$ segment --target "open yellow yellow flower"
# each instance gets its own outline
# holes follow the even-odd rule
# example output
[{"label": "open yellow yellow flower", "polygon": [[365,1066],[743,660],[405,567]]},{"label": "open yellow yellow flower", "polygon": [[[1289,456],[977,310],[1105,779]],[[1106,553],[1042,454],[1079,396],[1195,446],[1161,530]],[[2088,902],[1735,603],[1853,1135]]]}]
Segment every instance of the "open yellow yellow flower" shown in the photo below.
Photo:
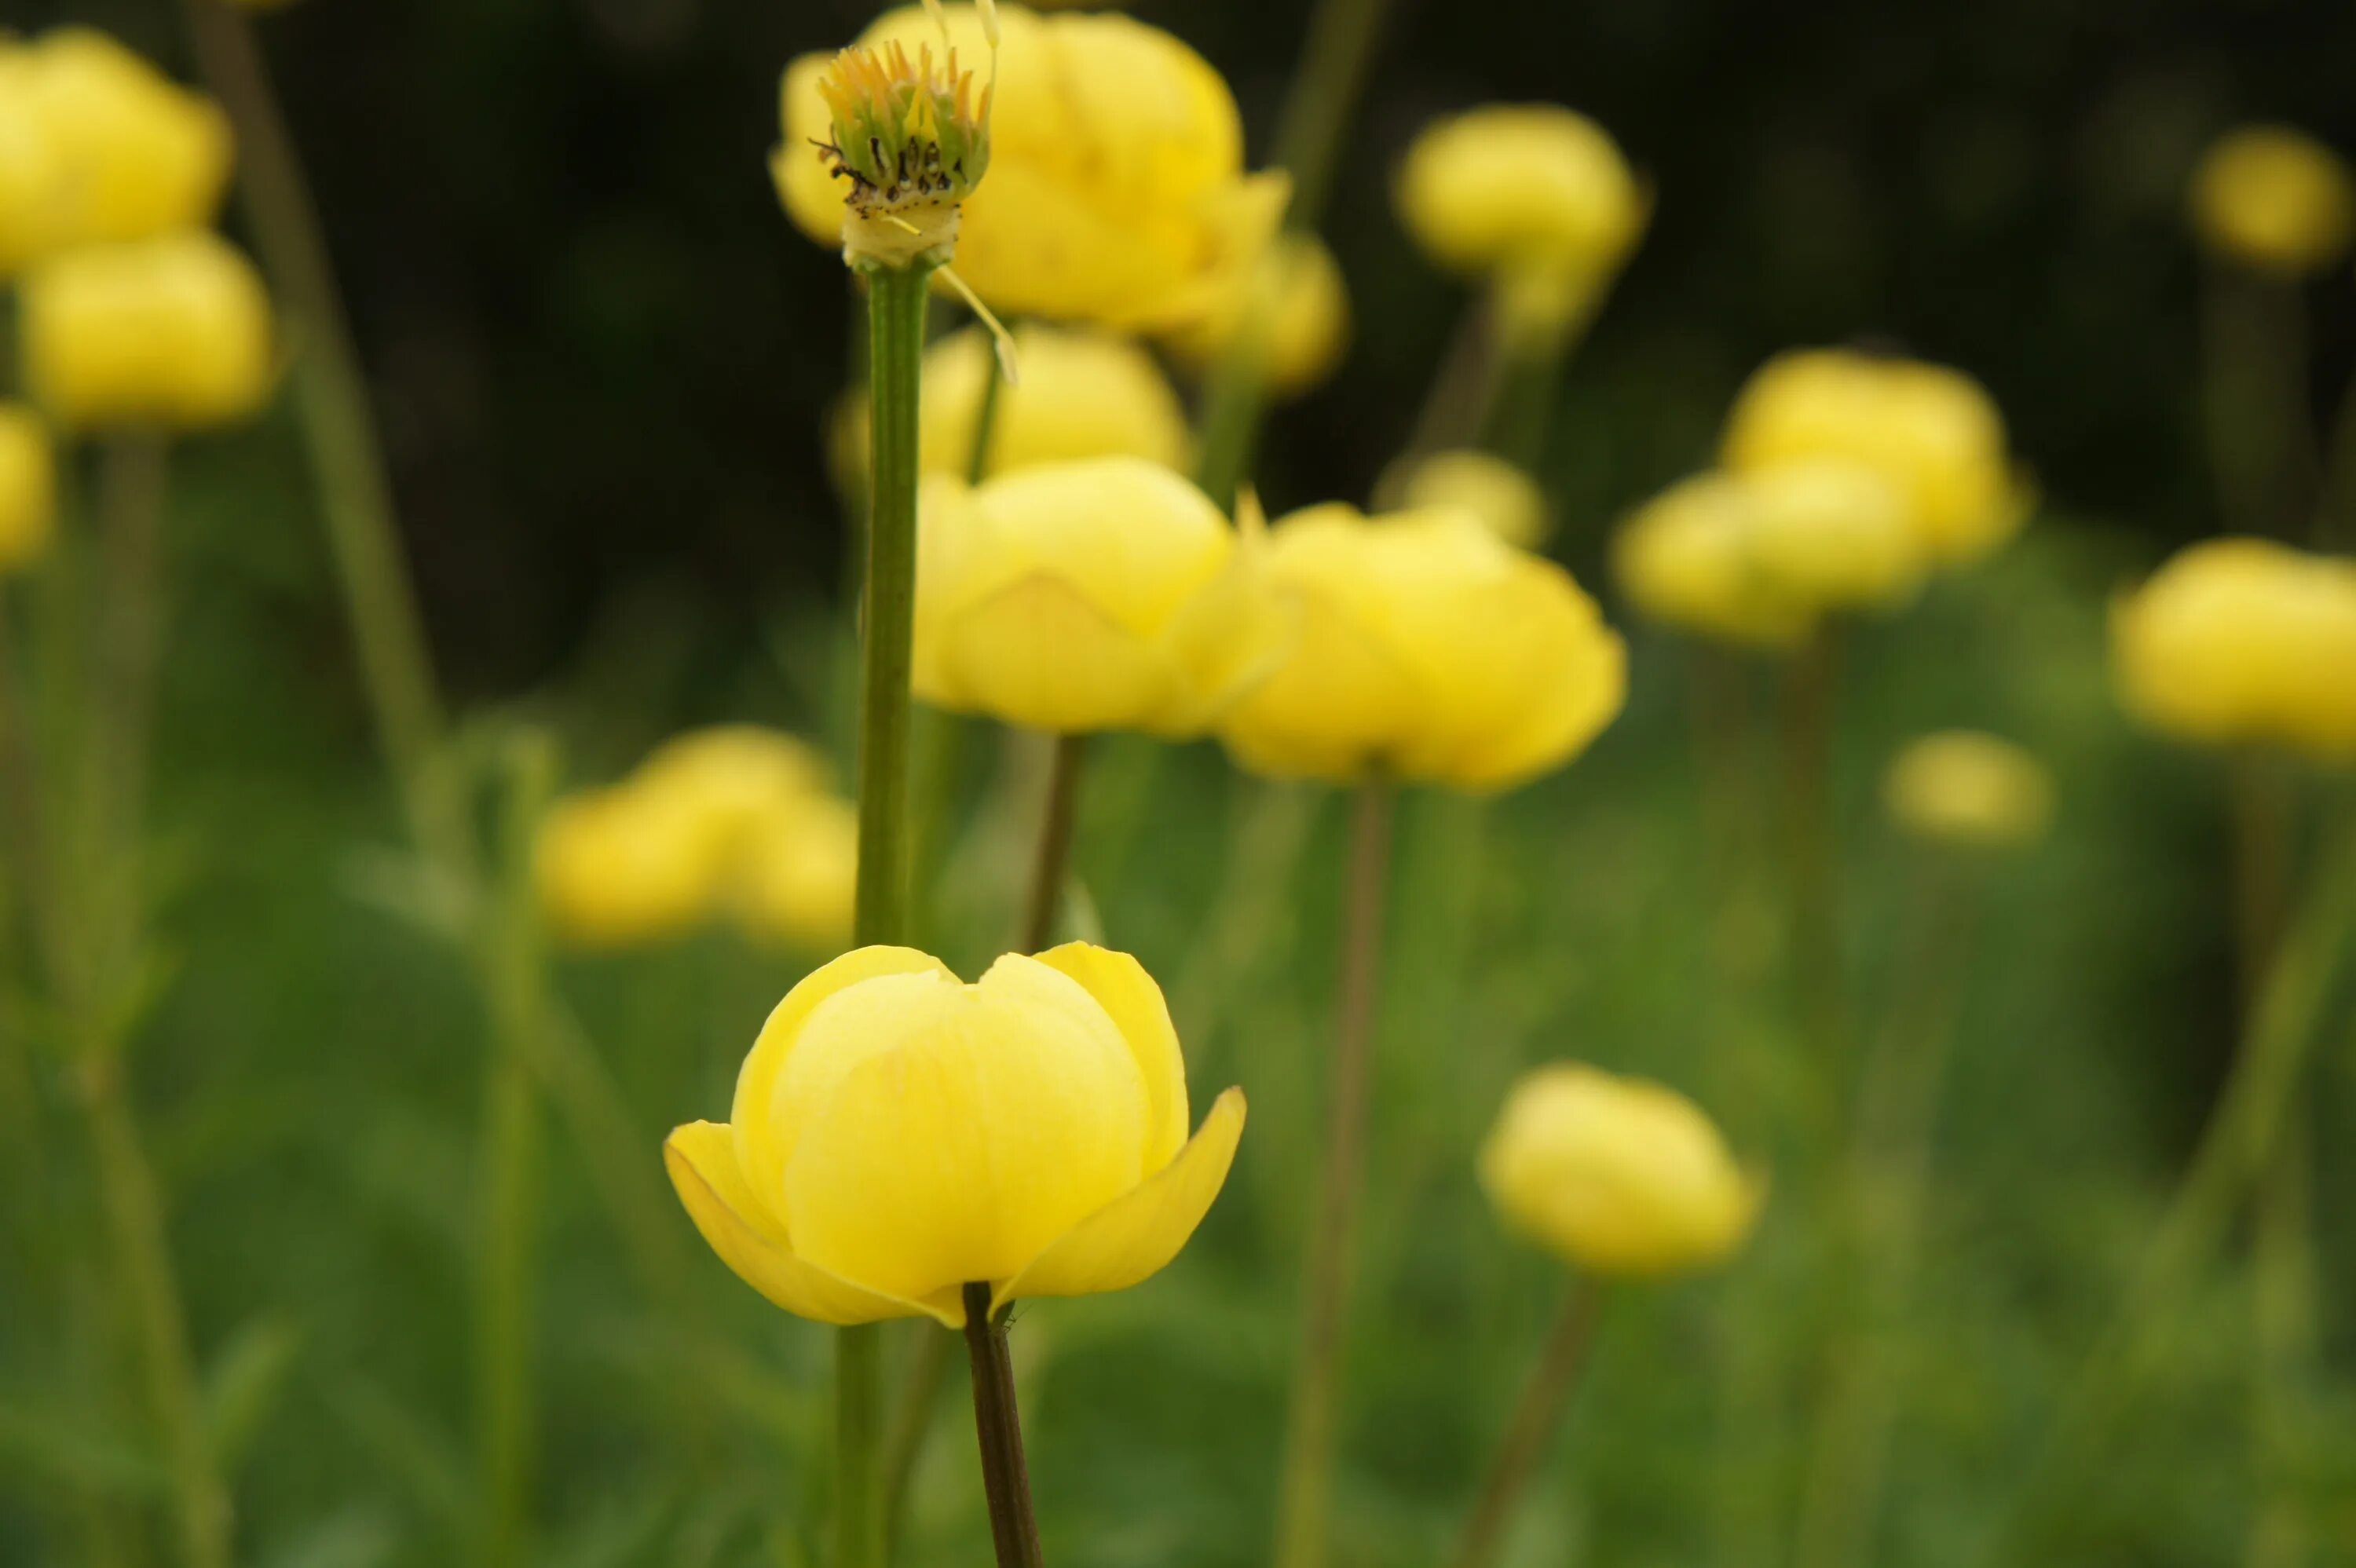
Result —
[{"label": "open yellow yellow flower", "polygon": [[1133,957],[1076,942],[1033,957],[1005,955],[976,984],[963,984],[934,957],[902,946],[858,948],[811,974],[777,1005],[743,1065],[729,1121],[680,1126],[665,1144],[666,1165],[690,1216],[721,1259],[771,1302],[798,1316],[839,1326],[920,1315],[961,1328],[965,1284],[989,1285],[993,1313],[1012,1299],[1122,1290],[1159,1272],[1184,1246],[1225,1182],[1246,1117],[1242,1092],[1226,1090],[1192,1138],[1183,1060],[1161,990]]},{"label": "open yellow yellow flower", "polygon": [[1964,848],[2000,848],[2031,842],[2042,835],[2053,816],[2053,790],[2050,773],[2033,754],[2009,741],[1978,731],[1949,731],[1921,736],[1901,751],[1885,773],[1881,791],[1886,810],[1902,831],[1927,842]]},{"label": "open yellow yellow flower", "polygon": [[11,571],[42,557],[54,535],[56,499],[55,459],[48,429],[35,412],[22,404],[0,402],[0,572]]},{"label": "open yellow yellow flower", "polygon": [[1479,1156],[1479,1175],[1486,1192],[1506,1224],[1586,1273],[1603,1278],[1653,1277],[1698,1270],[1722,1261],[1748,1237],[1762,1206],[1763,1185],[1740,1169],[1717,1127],[1690,1101],[1662,1086],[1569,1061],[1538,1067],[1515,1084]]},{"label": "open yellow yellow flower", "polygon": [[2190,213],[2198,237],[2214,251],[2261,271],[2295,278],[2318,274],[2343,259],[2356,232],[2356,179],[2337,152],[2302,133],[2285,126],[2259,125],[2234,130],[2210,147],[2198,165],[2190,189]]},{"label": "open yellow yellow flower", "polygon": [[55,254],[35,266],[20,283],[22,345],[27,388],[53,420],[68,429],[138,425],[181,429],[213,426],[252,415],[273,390],[277,367],[271,304],[258,272],[241,253],[214,234],[193,231]]},{"label": "open yellow yellow flower", "polygon": [[1284,653],[1221,721],[1220,737],[1243,765],[1269,774],[1352,781],[1375,773],[1480,791],[1510,789],[1571,759],[1622,709],[1625,688],[1625,647],[1566,571],[1506,545],[1471,514],[1443,508],[1371,518],[1336,503],[1294,514],[1275,527],[1254,580],[1257,592],[1286,606],[1295,631]]},{"label": "open yellow yellow flower", "polygon": [[1105,458],[1019,470],[973,489],[944,475],[927,479],[921,499],[913,689],[923,701],[1056,733],[1132,728],[1172,737],[1201,732],[1265,653],[1269,637],[1243,583],[1237,534],[1215,507],[1184,477],[1138,458]]},{"label": "open yellow yellow flower", "polygon": [[0,89],[17,95],[49,148],[47,157],[53,177],[39,226],[45,249],[135,240],[204,225],[212,220],[225,189],[233,153],[227,118],[210,100],[182,89],[107,35],[86,27],[60,27],[44,35],[20,57],[24,67],[0,68]]},{"label": "open yellow yellow flower", "polygon": [[1740,391],[1730,416],[1721,455],[1725,467],[1746,475],[1801,461],[1835,460],[1875,468],[1903,493],[1924,545],[1934,562],[1955,564],[1981,559],[2017,532],[2028,511],[2024,489],[2009,464],[2002,419],[1983,388],[1959,372],[1928,363],[1837,350],[1806,350],[1780,355],[1758,370]]},{"label": "open yellow yellow flower", "polygon": [[1710,472],[1682,481],[1638,509],[1621,528],[1613,542],[1613,569],[1620,589],[1644,619],[1748,648],[1783,649],[1801,642],[1816,623],[1815,610],[1762,571],[1754,549],[1757,509],[1754,493],[1740,476]]},{"label": "open yellow yellow flower", "polygon": [[1502,458],[1477,449],[1441,451],[1410,460],[1411,465],[1387,475],[1376,493],[1396,495],[1404,510],[1451,507],[1472,514],[1506,544],[1534,551],[1544,547],[1553,532],[1554,521],[1542,491],[1528,473]]},{"label": "open yellow yellow flower", "polygon": [[1749,547],[1755,566],[1776,593],[1817,610],[1887,609],[1913,599],[1931,564],[1924,539],[1912,524],[1905,496],[1878,469],[1846,461],[1806,460],[1768,468],[1740,479],[1751,511]]},{"label": "open yellow yellow flower", "polygon": [[2168,735],[2207,745],[2274,745],[2324,760],[2356,760],[2356,560],[2314,555],[2264,539],[2228,539],[2198,543],[2178,553],[2144,585],[2115,604],[2112,619],[2113,665],[2125,704],[2139,720]]},{"label": "open yellow yellow flower", "polygon": [[1258,267],[1237,279],[1235,288],[1196,322],[1163,334],[1163,345],[1181,364],[1203,370],[1221,361],[1241,331],[1255,330],[1262,336],[1258,347],[1265,386],[1279,397],[1299,396],[1325,382],[1344,355],[1351,330],[1349,293],[1333,252],[1312,235],[1285,234],[1270,247]]},{"label": "open yellow yellow flower", "polygon": [[[1257,260],[1280,218],[1285,188],[1280,177],[1245,176],[1240,119],[1228,87],[1203,59],[1173,37],[1122,16],[1067,15],[1043,17],[1015,5],[998,6],[1002,36],[991,122],[990,174],[964,203],[955,267],[973,289],[998,310],[1140,329],[1183,322],[1214,306]],[[781,84],[783,135],[771,168],[787,211],[813,239],[838,242],[844,221],[843,193],[810,144],[829,138],[832,121],[819,87],[830,57],[807,56],[791,63]],[[906,6],[884,15],[861,37],[861,46],[940,47],[940,30],[921,7]],[[962,62],[983,60],[990,52],[972,5],[947,6],[949,38]]]}]

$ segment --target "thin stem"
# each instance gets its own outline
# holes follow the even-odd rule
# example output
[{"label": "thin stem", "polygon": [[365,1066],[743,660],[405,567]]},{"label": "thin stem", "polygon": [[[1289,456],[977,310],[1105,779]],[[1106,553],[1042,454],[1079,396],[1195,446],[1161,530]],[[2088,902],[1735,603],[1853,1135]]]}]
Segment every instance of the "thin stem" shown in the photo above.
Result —
[{"label": "thin stem", "polygon": [[1051,944],[1063,899],[1076,816],[1079,787],[1086,760],[1086,737],[1079,734],[1060,734],[1055,737],[1048,787],[1043,811],[1019,951],[1028,954],[1043,951]]},{"label": "thin stem", "polygon": [[1359,786],[1353,816],[1324,1168],[1304,1265],[1302,1337],[1280,1484],[1275,1562],[1278,1568],[1322,1568],[1328,1548],[1340,1361],[1364,1157],[1371,1043],[1380,977],[1391,840],[1393,792],[1387,781],[1373,777]]},{"label": "thin stem", "polygon": [[1452,1562],[1452,1568],[1487,1568],[1496,1556],[1521,1499],[1552,1440],[1584,1365],[1605,1295],[1598,1285],[1576,1281],[1569,1297],[1537,1360],[1491,1466]]},{"label": "thin stem", "polygon": [[975,1282],[963,1286],[962,1298],[966,1315],[964,1332],[970,1363],[979,1448],[998,1568],[1040,1568],[1043,1560],[1031,1495],[1006,1325],[991,1317],[991,1293],[989,1284]]},{"label": "thin stem", "polygon": [[2203,298],[2205,407],[2211,461],[2224,519],[2233,532],[2286,539],[2295,537],[2309,514],[2318,484],[2319,459],[2308,406],[2305,306],[2297,286],[2222,267],[2206,278]]},{"label": "thin stem", "polygon": [[1812,1057],[1821,1064],[1818,1087],[1828,1126],[1837,1126],[1848,1060],[1838,896],[1837,841],[1833,824],[1832,754],[1838,662],[1837,632],[1826,624],[1794,656],[1789,670],[1784,719],[1791,930],[1794,972],[1803,1023],[1812,1036]]},{"label": "thin stem", "polygon": [[983,389],[975,411],[967,460],[966,475],[969,485],[980,485],[988,475],[991,449],[1002,408],[1004,378],[995,349],[986,354]]}]

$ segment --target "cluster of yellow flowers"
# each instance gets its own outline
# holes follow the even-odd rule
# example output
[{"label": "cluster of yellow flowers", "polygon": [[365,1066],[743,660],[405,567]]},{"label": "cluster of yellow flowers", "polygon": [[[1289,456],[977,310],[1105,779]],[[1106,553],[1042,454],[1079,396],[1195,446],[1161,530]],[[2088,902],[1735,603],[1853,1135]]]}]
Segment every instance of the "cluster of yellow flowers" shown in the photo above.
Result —
[{"label": "cluster of yellow flowers", "polygon": [[534,867],[542,906],[560,938],[587,947],[633,946],[676,939],[716,916],[731,917],[754,937],[819,954],[838,952],[851,935],[856,878],[857,822],[851,805],[828,791],[826,767],[815,752],[793,737],[748,724],[691,731],[659,747],[625,782],[567,797],[553,807],[541,829]]},{"label": "cluster of yellow flowers", "polygon": [[2001,416],[1983,389],[1962,373],[1939,366],[1845,350],[1788,352],[1762,368],[1737,396],[1720,447],[1720,469],[1682,482],[1635,512],[1615,542],[1614,568],[1630,602],[1649,619],[1719,640],[1766,648],[1789,647],[1831,613],[1896,608],[1911,601],[1931,571],[1979,560],[2014,535],[2028,513],[2027,488],[2010,464]]}]

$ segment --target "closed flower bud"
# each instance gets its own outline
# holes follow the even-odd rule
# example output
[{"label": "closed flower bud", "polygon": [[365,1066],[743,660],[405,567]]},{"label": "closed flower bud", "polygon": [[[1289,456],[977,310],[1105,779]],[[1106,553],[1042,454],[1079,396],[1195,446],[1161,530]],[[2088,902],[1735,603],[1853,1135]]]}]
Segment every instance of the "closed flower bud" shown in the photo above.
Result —
[{"label": "closed flower bud", "polygon": [[1302,395],[1325,381],[1344,355],[1351,330],[1349,297],[1340,269],[1330,251],[1313,236],[1288,234],[1272,245],[1258,268],[1237,280],[1237,286],[1197,322],[1169,333],[1162,341],[1181,363],[1205,369],[1223,359],[1240,333],[1251,329],[1261,336],[1257,348],[1268,389],[1280,397]]},{"label": "closed flower bud", "polygon": [[[1122,16],[1069,15],[1043,17],[1014,5],[998,7],[1002,37],[990,120],[990,175],[964,201],[956,249],[957,272],[1000,311],[1144,329],[1199,317],[1236,287],[1274,233],[1286,194],[1281,177],[1243,175],[1241,122],[1228,87],[1202,58],[1168,35]],[[830,244],[844,233],[844,195],[809,144],[833,142],[834,123],[821,90],[827,60],[810,56],[788,67],[782,88],[783,138],[771,166],[788,215],[811,237]],[[940,30],[921,7],[906,6],[881,16],[862,37],[861,48],[939,48]],[[981,60],[989,51],[972,5],[947,6],[949,40],[963,61]]]},{"label": "closed flower bud", "polygon": [[2230,538],[2196,544],[2179,552],[2138,590],[2121,598],[2111,616],[2114,667],[2126,705],[2140,720],[2170,736],[2208,745],[2274,745],[2324,760],[2356,760],[2356,561],[2308,554],[2271,541]]},{"label": "closed flower bud", "polygon": [[1546,499],[1533,478],[1520,467],[1485,452],[1467,449],[1440,452],[1416,460],[1377,486],[1377,494],[1397,496],[1403,509],[1452,507],[1469,513],[1503,541],[1520,549],[1536,550],[1544,548],[1555,528]]},{"label": "closed flower bud", "polygon": [[52,147],[57,176],[43,229],[49,246],[81,246],[138,240],[209,224],[218,208],[230,168],[232,146],[227,118],[211,101],[177,86],[143,59],[100,31],[69,27],[46,34],[29,49],[31,70],[6,86],[25,92],[29,111]]},{"label": "closed flower bud", "polygon": [[823,794],[829,783],[829,771],[819,753],[792,735],[753,724],[725,724],[688,731],[663,743],[643,760],[633,781],[676,800],[708,825],[709,834],[733,842],[774,809],[777,803]]},{"label": "closed flower bud", "polygon": [[772,1303],[804,1318],[842,1325],[922,1315],[959,1328],[967,1283],[989,1285],[993,1314],[1012,1299],[1121,1290],[1156,1274],[1182,1250],[1225,1182],[1246,1116],[1241,1091],[1225,1092],[1192,1138],[1183,1055],[1160,989],[1131,956],[1075,943],[1033,957],[1004,956],[976,984],[963,984],[935,958],[905,947],[862,947],[803,979],[774,1010],[741,1069],[730,1121],[680,1126],[665,1144],[666,1165],[689,1214],[722,1260]]},{"label": "closed flower bud", "polygon": [[802,952],[831,955],[841,951],[851,941],[855,907],[858,835],[857,811],[849,802],[814,795],[764,816],[749,832],[744,848],[738,912],[746,929],[756,937]]},{"label": "closed flower bud", "polygon": [[1761,1207],[1763,1186],[1740,1171],[1715,1125],[1688,1100],[1660,1085],[1566,1061],[1537,1068],[1515,1084],[1478,1157],[1481,1182],[1506,1225],[1586,1273],[1602,1278],[1654,1277],[1697,1271],[1721,1262],[1748,1237]]},{"label": "closed flower bud", "polygon": [[1172,736],[1197,733],[1215,715],[1269,645],[1252,597],[1243,590],[1236,531],[1198,488],[1168,469],[1133,458],[1108,458],[1020,470],[973,489],[943,475],[927,480],[921,500],[913,685],[916,696],[936,706],[1060,733],[1130,728]]},{"label": "closed flower bud", "polygon": [[74,429],[133,425],[199,429],[233,421],[256,411],[273,389],[276,363],[270,303],[260,276],[244,256],[214,234],[191,232],[55,255],[26,275],[20,292],[26,377],[32,394],[61,426]]},{"label": "closed flower bud", "polygon": [[1783,649],[1799,643],[1815,625],[1815,613],[1807,603],[1789,593],[1762,570],[1754,550],[1757,508],[1752,488],[1735,475],[1712,472],[1682,481],[1634,512],[1614,539],[1612,557],[1616,581],[1636,611],[1648,620],[1711,639],[1755,648]]},{"label": "closed flower bud", "polygon": [[1913,599],[1930,565],[1924,539],[1912,525],[1904,496],[1879,470],[1841,461],[1802,461],[1764,470],[1742,479],[1752,510],[1751,550],[1757,568],[1775,592],[1816,610],[1889,608]]},{"label": "closed flower bud", "polygon": [[1890,818],[1907,834],[1930,843],[1966,848],[2004,848],[2032,842],[2044,834],[2054,809],[2051,774],[2033,754],[2013,743],[1986,733],[1958,731],[1928,734],[1907,745],[1883,776],[1882,798]]},{"label": "closed flower bud", "polygon": [[1625,690],[1624,645],[1563,569],[1505,545],[1469,513],[1447,508],[1370,518],[1339,503],[1299,512],[1275,527],[1256,583],[1296,620],[1290,644],[1271,670],[1233,708],[1221,726],[1222,740],[1243,765],[1267,774],[1353,781],[1374,773],[1479,791],[1509,789],[1568,762],[1620,712]]},{"label": "closed flower bud", "polygon": [[2356,185],[2345,162],[2334,151],[2300,132],[2282,126],[2253,126],[2229,133],[2207,151],[2195,171],[2190,192],[2190,215],[2201,240],[2219,254],[2261,271],[2292,278],[2317,275],[2346,256],[2356,227]]},{"label": "closed flower bud", "polygon": [[676,940],[701,925],[712,912],[723,869],[712,855],[707,826],[689,801],[666,793],[627,784],[570,796],[555,804],[541,825],[535,845],[534,873],[540,905],[555,936],[569,944],[590,948],[632,947]]},{"label": "closed flower bud", "polygon": [[31,411],[21,404],[0,403],[0,574],[16,570],[45,555],[54,534],[56,500],[55,461],[48,429]]},{"label": "closed flower bud", "polygon": [[1723,444],[1722,461],[1730,470],[1751,473],[1806,460],[1837,460],[1876,469],[1901,490],[1930,558],[1940,563],[1960,563],[1981,558],[2015,534],[2026,515],[2026,498],[2008,460],[2004,425],[1992,401],[1976,383],[1956,371],[1926,363],[1835,350],[1789,352],[1770,361],[1752,377],[1736,399]]}]

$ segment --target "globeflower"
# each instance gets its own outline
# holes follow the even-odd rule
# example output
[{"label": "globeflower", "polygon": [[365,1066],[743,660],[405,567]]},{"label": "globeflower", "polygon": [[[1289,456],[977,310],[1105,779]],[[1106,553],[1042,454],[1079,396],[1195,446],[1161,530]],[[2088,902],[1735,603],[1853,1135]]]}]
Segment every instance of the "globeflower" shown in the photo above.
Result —
[{"label": "globeflower", "polygon": [[1890,817],[1904,832],[1925,842],[1967,848],[2004,848],[2032,842],[2045,832],[2053,813],[2053,791],[2050,773],[2033,754],[2011,741],[1976,731],[1947,731],[1919,737],[1901,751],[1884,774],[1881,797]]},{"label": "globeflower", "polygon": [[2215,252],[2262,272],[2295,279],[2319,274],[2345,257],[2356,228],[2356,181],[2337,152],[2302,133],[2285,126],[2261,125],[2238,129],[2222,137],[2205,153],[2195,170],[2189,194],[2190,217],[2198,237]]},{"label": "globeflower", "polygon": [[1243,765],[1264,773],[1355,783],[1374,774],[1484,792],[1512,788],[1562,763],[1584,748],[1622,709],[1625,687],[1625,646],[1563,569],[1506,545],[1468,512],[1443,508],[1372,517],[1334,503],[1294,514],[1275,527],[1253,585],[1295,617],[1297,631],[1268,674],[1226,713],[1220,738]]},{"label": "globeflower", "polygon": [[1275,240],[1258,267],[1238,276],[1232,293],[1215,302],[1199,319],[1164,333],[1163,345],[1181,364],[1203,370],[1220,362],[1241,332],[1257,331],[1265,386],[1279,397],[1299,396],[1325,382],[1343,357],[1352,330],[1347,287],[1333,253],[1312,235],[1285,234]]},{"label": "globeflower", "polygon": [[21,101],[25,119],[48,145],[42,158],[49,176],[38,215],[28,225],[39,241],[25,252],[142,240],[209,223],[218,209],[230,169],[232,148],[228,119],[210,100],[180,88],[105,34],[84,27],[59,27],[0,65],[0,94]]},{"label": "globeflower", "polygon": [[1905,496],[1879,470],[1847,461],[1800,461],[1762,470],[1741,480],[1751,515],[1748,547],[1752,562],[1774,592],[1814,610],[1891,608],[1913,598],[1930,565],[1926,543],[1912,525]]},{"label": "globeflower", "polygon": [[53,420],[66,429],[138,425],[192,430],[232,421],[256,412],[274,389],[277,360],[270,302],[259,273],[243,255],[215,234],[187,232],[126,243],[63,252],[37,264],[19,285],[25,377],[31,393]]},{"label": "globeflower", "polygon": [[1226,1090],[1192,1137],[1183,1054],[1160,989],[1132,956],[1076,942],[1031,957],[1009,954],[969,985],[931,956],[905,947],[862,947],[825,965],[796,986],[772,1013],[741,1069],[729,1122],[683,1125],[665,1143],[666,1168],[696,1227],[729,1268],[780,1308],[837,1326],[927,1316],[954,1329],[966,1326],[965,1285],[987,1285],[991,1316],[1016,1298],[1090,1294],[1133,1286],[1171,1263],[1200,1222],[1226,1179],[1246,1117],[1243,1093]]},{"label": "globeflower", "polygon": [[2223,539],[2199,543],[2181,550],[2138,589],[2120,598],[2111,614],[2113,665],[2125,705],[2143,722],[2172,737],[2204,744],[2277,746],[2315,758],[2348,762],[2356,755],[2356,563],[2254,539]]},{"label": "globeflower", "polygon": [[1711,472],[1682,481],[1638,509],[1621,528],[1613,542],[1612,563],[1618,583],[1636,610],[1648,620],[1740,646],[1785,650],[1802,641],[1815,624],[1815,610],[1764,571],[1754,551],[1757,511],[1754,494],[1740,477]]},{"label": "globeflower", "polygon": [[1717,1127],[1692,1103],[1664,1086],[1569,1061],[1537,1068],[1515,1085],[1478,1157],[1481,1185],[1507,1225],[1583,1272],[1602,1278],[1651,1277],[1691,1272],[1720,1263],[1746,1240],[1760,1212],[1764,1185],[1740,1171]]},{"label": "globeflower", "polygon": [[0,402],[0,574],[22,567],[45,554],[54,534],[56,502],[55,459],[48,429],[34,412],[21,404]]},{"label": "globeflower", "polygon": [[1379,487],[1377,493],[1395,493],[1405,510],[1453,507],[1475,517],[1503,541],[1520,549],[1541,549],[1553,532],[1554,521],[1543,493],[1528,473],[1502,458],[1476,449],[1440,451],[1415,460]]},{"label": "globeflower", "polygon": [[[1199,315],[1228,293],[1257,260],[1280,219],[1286,188],[1280,177],[1244,175],[1240,118],[1226,85],[1197,54],[1166,34],[1121,16],[1040,16],[1010,5],[997,8],[1003,41],[987,109],[990,179],[965,192],[956,242],[957,272],[980,297],[1002,312],[1091,321],[1131,330],[1174,325]],[[771,169],[788,215],[812,238],[830,244],[847,236],[842,192],[811,143],[840,146],[843,132],[822,91],[830,59],[808,55],[788,66],[781,88],[782,136]],[[942,31],[922,8],[907,5],[879,17],[854,48],[871,52],[934,48]],[[967,60],[985,52],[984,23],[971,5],[947,6],[948,46]]]}]

